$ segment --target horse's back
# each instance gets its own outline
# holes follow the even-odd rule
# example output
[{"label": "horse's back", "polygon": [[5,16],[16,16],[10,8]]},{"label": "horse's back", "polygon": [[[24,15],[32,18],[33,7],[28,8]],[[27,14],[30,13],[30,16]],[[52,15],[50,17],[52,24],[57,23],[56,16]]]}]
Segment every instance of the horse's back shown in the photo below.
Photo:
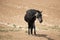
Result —
[{"label": "horse's back", "polygon": [[26,14],[31,14],[31,15],[36,13],[36,10],[34,9],[30,9],[26,11]]}]

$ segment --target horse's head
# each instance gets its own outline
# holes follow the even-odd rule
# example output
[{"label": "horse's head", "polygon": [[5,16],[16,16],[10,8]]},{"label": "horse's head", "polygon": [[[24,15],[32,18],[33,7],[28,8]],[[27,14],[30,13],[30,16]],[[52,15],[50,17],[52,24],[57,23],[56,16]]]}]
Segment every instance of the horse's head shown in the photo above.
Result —
[{"label": "horse's head", "polygon": [[42,11],[37,11],[36,15],[35,13],[36,18],[38,18],[38,19],[41,24],[43,20],[42,17]]}]

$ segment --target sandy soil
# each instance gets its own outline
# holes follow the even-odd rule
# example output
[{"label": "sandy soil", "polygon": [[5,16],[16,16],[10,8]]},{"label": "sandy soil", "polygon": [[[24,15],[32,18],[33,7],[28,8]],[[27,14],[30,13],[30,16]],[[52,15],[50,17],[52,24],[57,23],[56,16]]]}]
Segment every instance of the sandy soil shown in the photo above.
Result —
[{"label": "sandy soil", "polygon": [[60,32],[59,32],[52,30],[41,30],[37,31],[37,35],[36,36],[34,35],[29,35],[25,32],[27,31],[20,30],[22,31],[14,31],[4,32],[0,32],[0,40],[60,40]]},{"label": "sandy soil", "polygon": [[[31,9],[37,9],[44,12],[42,12],[44,22],[42,23],[45,25],[49,25],[47,24],[52,25],[60,25],[60,0],[0,0],[0,10],[1,8],[0,13],[0,22],[3,22],[16,24],[22,26],[24,25],[25,27],[27,24],[24,20],[24,16],[26,12],[26,10]],[[37,24],[39,24],[38,21]],[[53,21],[53,19],[54,19],[54,20]],[[58,21],[57,22],[57,20],[58,20]]]},{"label": "sandy soil", "polygon": [[56,26],[55,27],[51,26],[52,27],[47,26],[43,26],[39,27],[36,28],[36,33],[38,34],[34,35],[28,35],[27,31],[27,27],[19,27],[18,29],[15,27],[11,27],[4,25],[0,25],[0,40],[60,40],[60,27]]}]

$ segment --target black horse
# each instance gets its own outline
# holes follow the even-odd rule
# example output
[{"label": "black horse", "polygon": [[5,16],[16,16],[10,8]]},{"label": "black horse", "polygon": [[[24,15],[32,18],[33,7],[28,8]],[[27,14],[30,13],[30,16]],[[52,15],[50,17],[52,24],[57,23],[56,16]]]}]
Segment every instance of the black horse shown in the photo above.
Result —
[{"label": "black horse", "polygon": [[42,11],[37,10],[33,9],[29,9],[28,11],[27,9],[24,19],[28,24],[28,34],[33,34],[33,28],[34,30],[34,34],[36,35],[35,22],[35,21],[37,17],[39,21],[41,24],[43,20],[42,19],[42,13],[41,15]]}]

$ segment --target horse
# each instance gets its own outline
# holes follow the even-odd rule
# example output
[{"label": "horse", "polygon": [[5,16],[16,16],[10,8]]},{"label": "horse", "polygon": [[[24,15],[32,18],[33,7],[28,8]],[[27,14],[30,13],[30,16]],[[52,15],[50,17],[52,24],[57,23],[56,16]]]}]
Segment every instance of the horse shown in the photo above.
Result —
[{"label": "horse", "polygon": [[33,34],[33,30],[34,28],[34,33],[36,36],[36,32],[35,23],[36,17],[38,19],[41,24],[43,20],[42,19],[42,11],[41,11],[34,9],[29,9],[28,11],[27,9],[25,16],[24,15],[24,19],[28,24],[28,34]]}]

